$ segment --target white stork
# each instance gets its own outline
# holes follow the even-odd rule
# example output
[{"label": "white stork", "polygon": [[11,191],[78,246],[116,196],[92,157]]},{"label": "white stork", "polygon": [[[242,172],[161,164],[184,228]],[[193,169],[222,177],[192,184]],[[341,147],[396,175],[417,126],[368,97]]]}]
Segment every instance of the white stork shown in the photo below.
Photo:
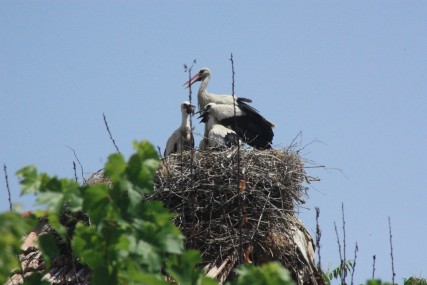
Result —
[{"label": "white stork", "polygon": [[[207,86],[209,81],[211,77],[211,72],[207,67],[203,67],[200,71],[184,84],[185,85],[189,86],[198,81],[202,81],[198,93],[198,103],[199,111],[203,110],[207,104],[211,102],[219,104],[226,104],[233,105],[233,97],[230,95],[221,95],[209,93],[207,91]],[[251,103],[252,101],[251,99],[236,97],[236,103],[242,102]]]},{"label": "white stork", "polygon": [[[208,103],[202,112],[203,119],[206,113],[213,118],[214,122],[234,131],[242,141],[253,147],[260,149],[270,149],[274,134],[272,128],[272,124],[263,117],[254,109],[246,104],[241,104],[239,108],[234,108],[234,106],[225,104]],[[209,128],[205,130],[205,136],[207,136],[206,132]]]},{"label": "white stork", "polygon": [[205,123],[205,128],[204,137],[199,145],[199,149],[204,149],[207,147],[219,148],[226,147],[231,147],[239,143],[239,139],[237,134],[232,130],[220,124],[212,112],[212,108],[209,107],[212,105],[217,105],[214,103],[209,103],[201,113],[200,118],[202,118],[201,122]]},{"label": "white stork", "polygon": [[164,157],[168,156],[173,153],[177,153],[186,150],[190,150],[194,148],[194,139],[192,131],[190,125],[190,120],[189,122],[190,115],[194,114],[194,106],[187,101],[184,101],[180,106],[181,111],[182,115],[182,119],[181,126],[173,132],[167,141],[166,147],[164,153]]}]

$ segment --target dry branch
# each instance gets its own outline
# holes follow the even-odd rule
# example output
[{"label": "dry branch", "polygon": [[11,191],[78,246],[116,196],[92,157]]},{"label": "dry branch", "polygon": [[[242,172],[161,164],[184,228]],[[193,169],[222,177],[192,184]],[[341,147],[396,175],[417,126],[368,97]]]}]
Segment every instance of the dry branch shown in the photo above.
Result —
[{"label": "dry branch", "polygon": [[109,135],[110,139],[112,142],[118,153],[121,153],[115,141],[109,128],[109,126],[105,115],[103,112],[103,118],[105,126]]},{"label": "dry branch", "polygon": [[6,185],[6,189],[8,194],[8,198],[10,211],[12,211],[12,205],[10,189],[8,180],[7,167],[5,163],[4,165],[4,169],[3,167],[5,179]]}]

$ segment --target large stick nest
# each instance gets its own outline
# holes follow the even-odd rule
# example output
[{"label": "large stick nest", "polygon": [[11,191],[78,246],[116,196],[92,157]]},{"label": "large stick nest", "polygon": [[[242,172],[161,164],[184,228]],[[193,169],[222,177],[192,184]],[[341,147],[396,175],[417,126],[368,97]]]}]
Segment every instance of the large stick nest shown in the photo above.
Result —
[{"label": "large stick nest", "polygon": [[304,183],[313,180],[304,170],[304,163],[298,154],[290,150],[268,150],[242,149],[239,156],[237,148],[225,150],[186,151],[164,158],[155,178],[155,192],[148,199],[161,200],[170,211],[176,214],[174,222],[183,232],[186,237],[186,247],[201,250],[206,272],[221,281],[232,279],[231,270],[240,263],[247,262],[258,264],[270,261],[279,261],[290,270],[295,280],[301,284],[316,284],[317,270],[314,263],[314,247],[311,237],[299,220],[295,218],[295,208],[305,200],[307,188]]}]

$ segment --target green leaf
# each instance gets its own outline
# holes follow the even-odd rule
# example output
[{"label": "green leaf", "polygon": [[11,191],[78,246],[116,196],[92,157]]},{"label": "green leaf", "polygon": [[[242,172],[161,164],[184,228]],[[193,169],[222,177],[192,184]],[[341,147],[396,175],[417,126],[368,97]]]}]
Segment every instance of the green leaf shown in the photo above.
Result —
[{"label": "green leaf", "polygon": [[183,285],[200,284],[204,284],[208,285],[213,284],[218,284],[216,281],[205,276],[202,270],[197,269],[196,265],[201,261],[200,252],[195,250],[188,250],[180,256],[174,255],[170,256],[167,261],[166,264],[167,273],[173,278],[176,283]]},{"label": "green leaf", "polygon": [[50,285],[51,283],[45,280],[41,280],[43,279],[43,275],[41,273],[37,272],[25,277],[25,279],[23,285]]},{"label": "green leaf", "polygon": [[155,274],[147,273],[139,271],[123,271],[119,273],[119,284],[137,284],[158,285],[166,285],[171,284],[166,281],[164,277],[159,274]]},{"label": "green leaf", "polygon": [[95,227],[89,227],[79,224],[77,224],[75,232],[72,241],[72,248],[75,255],[80,257],[83,263],[85,263],[92,269],[104,268],[105,266],[103,254],[104,252],[103,250],[104,242],[97,232]]},{"label": "green leaf", "polygon": [[108,161],[105,166],[105,175],[108,177],[115,183],[119,182],[121,180],[124,173],[126,169],[127,165],[123,156],[119,153],[115,153],[111,155],[110,155],[108,159]]},{"label": "green leaf", "polygon": [[112,200],[109,195],[109,190],[107,186],[103,184],[99,184],[88,187],[85,191],[83,195],[84,199],[83,206],[83,210],[87,212],[90,218],[92,223],[96,225],[101,224],[102,220],[108,217],[111,217],[110,213]]},{"label": "green leaf", "polygon": [[157,272],[161,269],[163,257],[162,258],[163,253],[160,252],[158,247],[147,242],[141,240],[137,242],[136,250],[142,257],[142,258],[141,262],[147,266],[148,272]]},{"label": "green leaf", "polygon": [[162,242],[164,246],[164,250],[169,253],[177,254],[181,254],[182,253],[184,248],[183,244],[184,236],[180,234],[180,232],[179,231],[173,232],[166,234],[164,234],[163,242]]},{"label": "green leaf", "polygon": [[252,266],[247,264],[239,266],[235,271],[239,275],[235,284],[240,285],[248,284],[261,285],[274,285],[278,284],[291,285],[295,285],[288,271],[281,265],[279,263],[271,262],[272,263],[267,263],[259,267]]},{"label": "green leaf", "polygon": [[13,270],[20,267],[17,257],[21,252],[22,237],[26,234],[39,222],[35,215],[31,215],[25,219],[22,215],[10,212],[0,214],[0,278],[0,282],[4,283],[7,279],[12,271]]},{"label": "green leaf", "polygon": [[381,285],[382,283],[380,279],[370,279],[368,280],[367,280],[366,284],[369,285]]},{"label": "green leaf", "polygon": [[51,265],[55,258],[59,257],[59,250],[57,244],[57,242],[53,236],[48,234],[44,234],[44,235],[39,236],[38,242],[41,250],[43,254],[43,260],[46,264],[46,268],[50,268]]},{"label": "green leaf", "polygon": [[144,140],[140,142],[134,141],[133,144],[134,149],[135,149],[140,157],[144,160],[149,159],[153,159],[157,160],[159,159],[158,154],[156,150],[152,144],[145,140]]},{"label": "green leaf", "polygon": [[134,142],[134,147],[137,151],[137,153],[131,156],[128,163],[128,167],[126,171],[129,181],[137,187],[136,189],[142,193],[140,194],[150,194],[153,190],[153,176],[154,176],[159,164],[159,158],[157,153],[154,147],[146,141],[139,142],[141,143]]},{"label": "green leaf", "polygon": [[32,193],[36,193],[38,190],[40,186],[40,181],[38,180],[38,176],[37,169],[33,166],[26,166],[18,171],[16,174],[17,174],[19,181],[21,185],[21,195],[31,194]]},{"label": "green leaf", "polygon": [[59,192],[44,192],[38,194],[36,200],[36,205],[46,205],[47,207],[48,212],[54,212],[59,214],[63,208],[65,200],[64,198],[64,194]]},{"label": "green leaf", "polygon": [[412,277],[408,278],[404,278],[404,285],[427,285],[427,279],[421,278]]},{"label": "green leaf", "polygon": [[107,267],[99,267],[101,268],[97,268],[92,272],[91,279],[91,284],[115,285],[118,284],[118,277],[115,273],[117,272],[110,272]]},{"label": "green leaf", "polygon": [[163,251],[170,253],[181,253],[183,248],[183,243],[184,237],[177,227],[171,222],[171,215],[163,205],[161,202],[155,201],[151,201],[143,204],[140,208],[139,216],[144,220],[134,221],[133,225],[139,234],[138,237],[150,243],[158,246]]}]

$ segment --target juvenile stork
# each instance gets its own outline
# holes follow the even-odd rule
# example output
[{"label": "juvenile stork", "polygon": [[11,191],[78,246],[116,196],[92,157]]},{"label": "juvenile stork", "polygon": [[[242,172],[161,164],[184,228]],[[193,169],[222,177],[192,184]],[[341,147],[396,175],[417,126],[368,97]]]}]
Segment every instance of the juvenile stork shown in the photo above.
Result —
[{"label": "juvenile stork", "polygon": [[[203,110],[207,104],[213,102],[212,103],[233,105],[233,97],[230,95],[220,95],[216,94],[208,93],[207,88],[208,83],[211,77],[211,72],[207,67],[203,67],[200,71],[184,84],[185,85],[189,86],[198,81],[201,81],[201,84],[199,88],[198,95],[198,103],[199,111]],[[237,105],[242,102],[251,103],[252,101],[251,99],[236,97],[235,96]]]},{"label": "juvenile stork", "polygon": [[[272,140],[274,135],[272,128],[272,124],[263,117],[253,108],[246,104],[241,104],[239,108],[234,109],[233,105],[210,103],[208,103],[202,112],[202,118],[206,112],[210,118],[212,117],[214,122],[226,128],[233,130],[241,140],[249,145],[258,149],[271,149]],[[208,137],[206,133],[209,129],[209,124],[206,124],[205,132],[205,136]]]},{"label": "juvenile stork", "polygon": [[182,119],[181,126],[173,132],[167,141],[166,146],[164,153],[165,157],[173,153],[177,153],[186,150],[190,150],[194,148],[194,139],[192,131],[190,125],[189,117],[194,113],[194,106],[187,101],[184,101],[180,106],[181,111],[182,115]]},{"label": "juvenile stork", "polygon": [[206,147],[221,148],[226,147],[228,148],[237,145],[239,141],[238,135],[232,130],[220,124],[212,113],[212,108],[207,107],[215,103],[209,103],[201,113],[200,118],[202,118],[201,122],[205,123],[205,128],[204,137],[201,141],[199,145],[199,149],[205,149]]}]

